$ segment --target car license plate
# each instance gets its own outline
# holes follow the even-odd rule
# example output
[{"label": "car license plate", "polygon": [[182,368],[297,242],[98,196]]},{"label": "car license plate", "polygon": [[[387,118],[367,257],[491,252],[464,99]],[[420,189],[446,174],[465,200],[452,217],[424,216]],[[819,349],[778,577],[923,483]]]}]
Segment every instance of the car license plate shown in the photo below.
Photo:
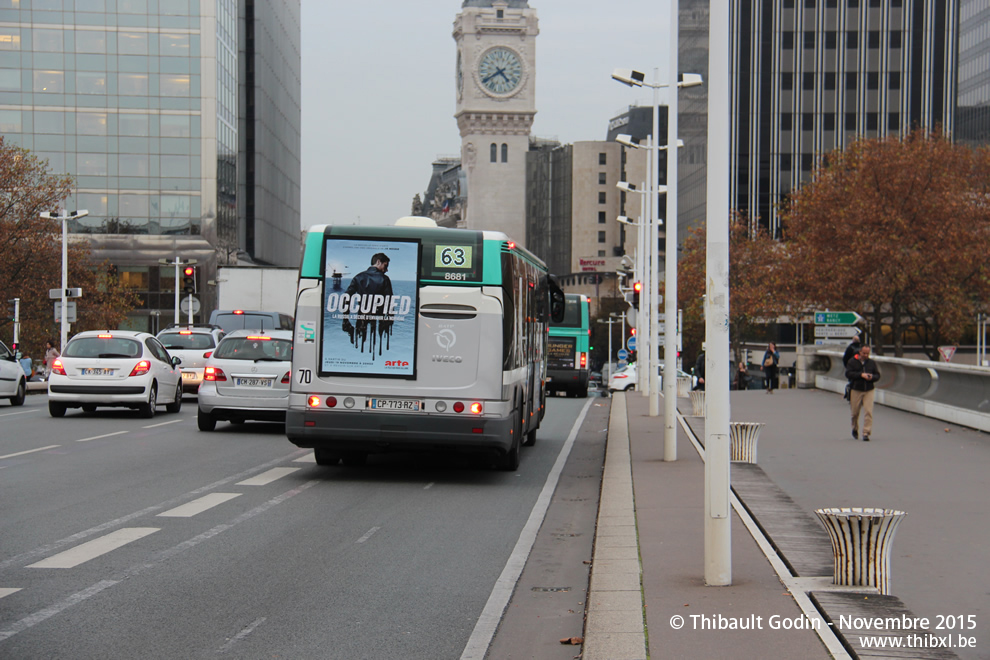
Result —
[{"label": "car license plate", "polygon": [[421,411],[422,402],[419,400],[397,399],[380,399],[372,398],[370,401],[370,409],[388,410]]},{"label": "car license plate", "polygon": [[260,387],[271,387],[274,379],[266,378],[235,378],[235,386]]},{"label": "car license plate", "polygon": [[192,380],[196,378],[197,374],[194,372],[182,372],[182,378],[185,380]]},{"label": "car license plate", "polygon": [[91,375],[96,376],[110,375],[112,376],[115,370],[111,368],[82,368],[81,371],[82,375],[87,376]]}]

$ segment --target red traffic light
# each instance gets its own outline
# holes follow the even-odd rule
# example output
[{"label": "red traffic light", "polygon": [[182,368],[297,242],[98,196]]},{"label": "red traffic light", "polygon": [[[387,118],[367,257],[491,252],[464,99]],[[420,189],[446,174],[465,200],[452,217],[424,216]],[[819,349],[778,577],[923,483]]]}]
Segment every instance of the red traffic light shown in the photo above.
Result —
[{"label": "red traffic light", "polygon": [[637,281],[633,283],[633,287],[634,291],[638,293],[642,291],[642,283],[641,281]]},{"label": "red traffic light", "polygon": [[189,277],[193,276],[195,274],[195,270],[193,266],[188,266],[184,268],[183,272],[184,276]]}]

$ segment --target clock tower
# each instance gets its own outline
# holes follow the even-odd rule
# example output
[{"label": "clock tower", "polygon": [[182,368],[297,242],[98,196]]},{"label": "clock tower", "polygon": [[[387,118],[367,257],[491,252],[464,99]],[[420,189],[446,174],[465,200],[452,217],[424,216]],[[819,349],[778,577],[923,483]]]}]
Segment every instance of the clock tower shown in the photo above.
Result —
[{"label": "clock tower", "polygon": [[529,136],[535,113],[535,38],[539,33],[537,16],[526,0],[464,0],[454,23],[453,36],[457,45],[456,68],[456,118],[462,139],[461,156],[462,167],[467,174],[467,204],[464,223],[469,229],[502,231],[521,245],[526,239],[526,154],[529,148]]}]

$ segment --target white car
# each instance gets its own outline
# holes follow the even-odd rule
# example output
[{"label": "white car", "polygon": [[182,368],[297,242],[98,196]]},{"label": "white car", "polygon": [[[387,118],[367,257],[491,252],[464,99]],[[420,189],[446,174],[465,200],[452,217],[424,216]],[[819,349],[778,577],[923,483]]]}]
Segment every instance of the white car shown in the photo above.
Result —
[{"label": "white car", "polygon": [[68,408],[82,408],[84,412],[93,412],[98,407],[126,407],[139,410],[144,418],[154,417],[159,402],[165,402],[168,412],[179,412],[182,404],[181,358],[171,356],[161,343],[150,333],[117,330],[113,331],[88,331],[79,333],[69,341],[60,357],[53,361],[48,384],[49,413],[53,417],[63,417]]},{"label": "white car", "polygon": [[196,394],[202,381],[206,362],[225,334],[220,326],[208,325],[190,325],[173,327],[160,331],[157,337],[172,356],[181,357],[183,391],[187,394]]},{"label": "white car", "polygon": [[[608,389],[610,392],[619,391],[624,391],[632,389],[637,385],[637,363],[631,363],[621,368],[612,374],[609,380]],[[678,370],[678,377],[692,378],[692,387],[695,382],[695,378],[686,372]],[[659,367],[659,374],[658,383],[662,388],[663,363]]]},{"label": "white car", "polygon": [[12,406],[19,406],[24,403],[26,391],[26,377],[20,363],[6,345],[0,342],[0,398],[8,398]]},{"label": "white car", "polygon": [[217,421],[223,420],[240,423],[246,420],[284,421],[287,408],[291,371],[293,331],[265,330],[239,330],[226,335],[206,363],[203,382],[198,391],[198,426],[201,431],[214,431]]}]

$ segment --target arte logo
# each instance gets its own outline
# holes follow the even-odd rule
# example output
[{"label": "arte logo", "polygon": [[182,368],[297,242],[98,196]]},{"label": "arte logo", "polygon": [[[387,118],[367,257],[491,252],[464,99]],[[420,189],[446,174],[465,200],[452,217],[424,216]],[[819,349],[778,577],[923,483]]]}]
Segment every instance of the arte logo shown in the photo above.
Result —
[{"label": "arte logo", "polygon": [[438,345],[445,350],[450,350],[456,343],[456,334],[451,330],[445,329],[435,334]]},{"label": "arte logo", "polygon": [[408,361],[398,360],[390,360],[385,362],[385,366],[388,367],[392,366],[393,367],[408,367],[409,365]]}]

